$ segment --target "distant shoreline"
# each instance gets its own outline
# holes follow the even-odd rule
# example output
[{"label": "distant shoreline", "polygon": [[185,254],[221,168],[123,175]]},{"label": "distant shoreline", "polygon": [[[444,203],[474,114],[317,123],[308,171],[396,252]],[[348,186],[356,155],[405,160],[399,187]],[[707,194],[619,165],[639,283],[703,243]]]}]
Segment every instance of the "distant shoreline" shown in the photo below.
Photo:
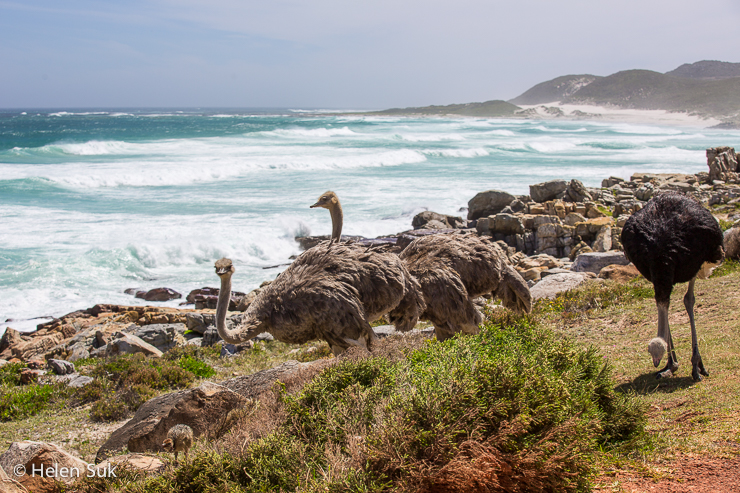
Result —
[{"label": "distant shoreline", "polygon": [[[530,120],[602,122],[638,124],[676,127],[713,128],[723,124],[722,120],[711,117],[704,117],[686,112],[674,112],[666,110],[653,110],[631,109],[593,105],[564,104],[556,102],[532,105],[520,105],[521,110],[514,114],[500,115],[476,115],[453,113],[430,113],[422,110],[427,108],[408,108],[408,113],[405,109],[395,110],[367,111],[348,113],[330,113],[337,116],[412,117],[419,118],[484,118],[508,120]],[[328,116],[325,112],[321,116]]]}]

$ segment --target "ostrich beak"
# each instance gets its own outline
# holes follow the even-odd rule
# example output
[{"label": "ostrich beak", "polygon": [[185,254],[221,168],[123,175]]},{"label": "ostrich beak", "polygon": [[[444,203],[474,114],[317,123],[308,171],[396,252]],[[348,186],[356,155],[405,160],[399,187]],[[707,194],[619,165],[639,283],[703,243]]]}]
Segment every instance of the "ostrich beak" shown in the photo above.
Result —
[{"label": "ostrich beak", "polygon": [[321,204],[318,202],[314,204],[309,207],[312,208],[320,207]]}]

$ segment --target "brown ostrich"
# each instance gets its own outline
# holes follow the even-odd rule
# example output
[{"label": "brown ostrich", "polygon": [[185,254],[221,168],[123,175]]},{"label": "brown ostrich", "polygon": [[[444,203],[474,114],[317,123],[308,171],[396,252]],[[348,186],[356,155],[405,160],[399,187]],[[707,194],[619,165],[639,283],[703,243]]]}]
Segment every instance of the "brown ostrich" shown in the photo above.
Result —
[{"label": "brown ostrich", "polygon": [[263,332],[268,332],[280,341],[288,343],[303,343],[317,339],[325,339],[336,355],[354,344],[370,349],[375,338],[370,323],[385,315],[399,331],[408,331],[415,326],[426,307],[418,283],[409,273],[403,262],[394,254],[377,252],[362,246],[338,242],[341,231],[342,212],[336,194],[332,194],[336,200],[331,208],[334,234],[331,241],[325,241],[301,254],[296,260],[257,296],[234,329],[228,329],[225,322],[231,288],[231,278],[235,270],[230,259],[222,259],[216,262],[216,272],[221,279],[216,321],[219,334],[226,342],[237,344],[248,340]]},{"label": "brown ostrich", "polygon": [[445,340],[458,332],[477,333],[482,316],[472,300],[485,295],[491,295],[501,299],[505,307],[521,312],[530,312],[532,303],[528,285],[506,261],[503,252],[493,243],[477,236],[453,233],[432,235],[415,239],[400,255],[410,273],[419,281],[427,308],[420,317],[433,323],[438,340]]},{"label": "brown ostrich", "polygon": [[697,381],[708,375],[699,352],[693,308],[695,303],[694,286],[697,276],[701,279],[708,277],[712,269],[721,263],[724,258],[722,231],[713,215],[694,200],[675,193],[666,193],[653,198],[643,208],[628,219],[622,231],[621,240],[627,257],[644,277],[653,283],[658,313],[658,336],[650,341],[648,349],[655,367],[659,365],[664,353],[668,353],[667,366],[655,374],[657,378],[671,377],[677,370],[678,366],[668,320],[668,313],[671,293],[674,284],[688,282],[688,288],[683,300],[690,320],[692,340],[692,378]]}]

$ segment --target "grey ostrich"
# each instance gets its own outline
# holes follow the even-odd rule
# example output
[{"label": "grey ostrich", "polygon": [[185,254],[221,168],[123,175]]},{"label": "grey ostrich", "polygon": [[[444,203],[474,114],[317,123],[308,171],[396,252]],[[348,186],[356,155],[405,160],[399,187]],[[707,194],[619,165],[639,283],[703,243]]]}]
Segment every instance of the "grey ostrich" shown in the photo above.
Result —
[{"label": "grey ostrich", "polygon": [[438,340],[445,340],[458,332],[476,333],[483,318],[472,300],[483,295],[491,295],[499,298],[507,308],[522,312],[530,312],[532,303],[529,289],[526,282],[505,260],[503,252],[493,243],[476,235],[453,234],[432,235],[415,239],[400,255],[412,276],[419,281],[427,307],[420,317],[433,323]]},{"label": "grey ostrich", "polygon": [[237,344],[248,340],[263,332],[268,332],[280,341],[288,343],[303,343],[317,339],[325,339],[336,355],[354,344],[370,349],[375,338],[370,323],[385,315],[398,331],[407,331],[414,327],[426,306],[418,283],[409,273],[402,261],[394,254],[377,252],[358,245],[343,243],[332,244],[340,236],[342,212],[337,198],[338,213],[332,212],[334,234],[331,241],[325,241],[301,254],[288,268],[258,294],[234,329],[228,329],[225,322],[231,290],[231,278],[235,270],[230,259],[222,259],[216,262],[216,272],[221,279],[216,321],[219,335],[227,342]]},{"label": "grey ostrich", "polygon": [[736,260],[740,260],[740,226],[735,226],[725,231],[723,242],[726,258]]},{"label": "grey ostrich", "polygon": [[653,283],[658,313],[658,336],[650,341],[648,349],[656,369],[664,354],[668,353],[667,366],[655,374],[657,378],[671,377],[677,370],[678,366],[668,320],[668,313],[671,293],[674,284],[688,282],[688,288],[683,300],[689,317],[692,339],[692,376],[695,382],[708,375],[699,352],[693,308],[695,303],[694,286],[696,278],[706,278],[724,258],[722,231],[712,214],[694,200],[675,193],[666,193],[653,198],[643,208],[628,219],[622,231],[621,240],[627,257],[644,277]]}]

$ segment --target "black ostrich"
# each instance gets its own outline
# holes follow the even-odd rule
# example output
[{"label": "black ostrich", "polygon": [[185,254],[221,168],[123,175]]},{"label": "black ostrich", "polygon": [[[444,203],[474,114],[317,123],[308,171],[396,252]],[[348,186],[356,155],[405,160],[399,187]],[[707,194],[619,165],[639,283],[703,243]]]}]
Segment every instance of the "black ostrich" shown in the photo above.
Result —
[{"label": "black ostrich", "polygon": [[668,352],[667,366],[656,374],[657,378],[671,377],[678,367],[668,320],[668,311],[673,284],[689,282],[684,302],[689,317],[692,336],[692,376],[695,381],[701,380],[701,375],[708,376],[699,352],[693,309],[695,301],[694,286],[696,277],[706,278],[724,258],[722,231],[712,214],[696,201],[675,193],[666,193],[653,198],[643,208],[628,219],[622,231],[621,240],[627,257],[644,277],[653,283],[658,313],[658,336],[650,341],[648,349],[657,368],[664,354]]}]

